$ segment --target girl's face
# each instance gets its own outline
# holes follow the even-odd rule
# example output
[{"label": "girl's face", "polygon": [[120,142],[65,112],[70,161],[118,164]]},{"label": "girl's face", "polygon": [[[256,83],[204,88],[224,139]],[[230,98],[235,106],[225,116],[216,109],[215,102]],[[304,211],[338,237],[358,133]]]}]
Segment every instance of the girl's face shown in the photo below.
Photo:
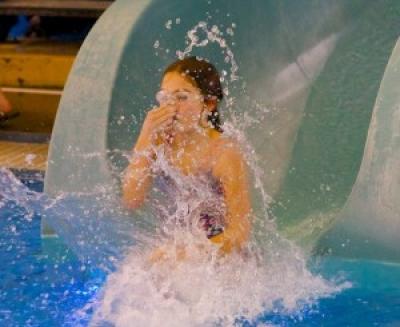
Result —
[{"label": "girl's face", "polygon": [[180,73],[174,72],[170,72],[165,75],[161,84],[161,88],[156,97],[160,106],[166,106],[170,105],[175,107],[177,111],[177,115],[174,129],[178,132],[191,131],[200,127],[199,123],[203,113],[205,114],[209,109],[205,104],[204,98],[201,93],[199,88],[190,83],[187,77],[182,76]]}]

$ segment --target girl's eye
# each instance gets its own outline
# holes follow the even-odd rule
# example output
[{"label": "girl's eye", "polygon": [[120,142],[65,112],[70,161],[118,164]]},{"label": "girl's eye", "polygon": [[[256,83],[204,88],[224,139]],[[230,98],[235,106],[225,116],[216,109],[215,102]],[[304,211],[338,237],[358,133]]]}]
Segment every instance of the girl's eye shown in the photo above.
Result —
[{"label": "girl's eye", "polygon": [[185,93],[176,93],[176,95],[175,95],[177,100],[180,101],[187,101],[189,99],[189,95]]}]

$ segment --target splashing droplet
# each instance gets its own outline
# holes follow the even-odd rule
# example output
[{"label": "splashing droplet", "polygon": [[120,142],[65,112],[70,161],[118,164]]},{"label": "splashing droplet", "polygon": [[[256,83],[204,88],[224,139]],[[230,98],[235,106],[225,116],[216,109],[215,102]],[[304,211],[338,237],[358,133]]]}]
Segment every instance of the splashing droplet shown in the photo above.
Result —
[{"label": "splashing droplet", "polygon": [[168,20],[165,24],[166,29],[169,29],[169,31],[172,27],[172,20]]},{"label": "splashing droplet", "polygon": [[232,28],[227,28],[226,31],[227,34],[231,36],[235,35],[234,34],[234,32]]}]

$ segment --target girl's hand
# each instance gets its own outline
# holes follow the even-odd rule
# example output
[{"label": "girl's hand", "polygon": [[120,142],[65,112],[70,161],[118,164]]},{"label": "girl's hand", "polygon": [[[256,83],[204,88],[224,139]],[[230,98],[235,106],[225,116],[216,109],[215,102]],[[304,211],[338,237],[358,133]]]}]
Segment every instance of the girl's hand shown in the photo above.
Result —
[{"label": "girl's hand", "polygon": [[175,119],[177,111],[175,106],[168,105],[155,108],[149,111],[144,122],[137,142],[134,150],[143,151],[150,150],[153,146],[158,145],[162,143],[168,142],[171,136],[171,132],[173,123]]}]

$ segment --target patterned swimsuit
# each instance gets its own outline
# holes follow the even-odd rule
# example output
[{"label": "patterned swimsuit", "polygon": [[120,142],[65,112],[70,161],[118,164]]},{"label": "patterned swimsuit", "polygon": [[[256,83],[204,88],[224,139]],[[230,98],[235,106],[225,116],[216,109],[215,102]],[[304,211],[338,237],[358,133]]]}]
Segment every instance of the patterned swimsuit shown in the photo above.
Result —
[{"label": "patterned swimsuit", "polygon": [[192,175],[188,176],[183,175],[173,168],[172,174],[168,174],[161,170],[156,173],[154,180],[154,187],[158,194],[155,204],[159,209],[158,212],[169,224],[178,224],[179,226],[192,230],[199,230],[206,234],[207,238],[211,238],[222,233],[224,230],[225,203],[224,201],[222,185],[210,172],[197,176]]}]

